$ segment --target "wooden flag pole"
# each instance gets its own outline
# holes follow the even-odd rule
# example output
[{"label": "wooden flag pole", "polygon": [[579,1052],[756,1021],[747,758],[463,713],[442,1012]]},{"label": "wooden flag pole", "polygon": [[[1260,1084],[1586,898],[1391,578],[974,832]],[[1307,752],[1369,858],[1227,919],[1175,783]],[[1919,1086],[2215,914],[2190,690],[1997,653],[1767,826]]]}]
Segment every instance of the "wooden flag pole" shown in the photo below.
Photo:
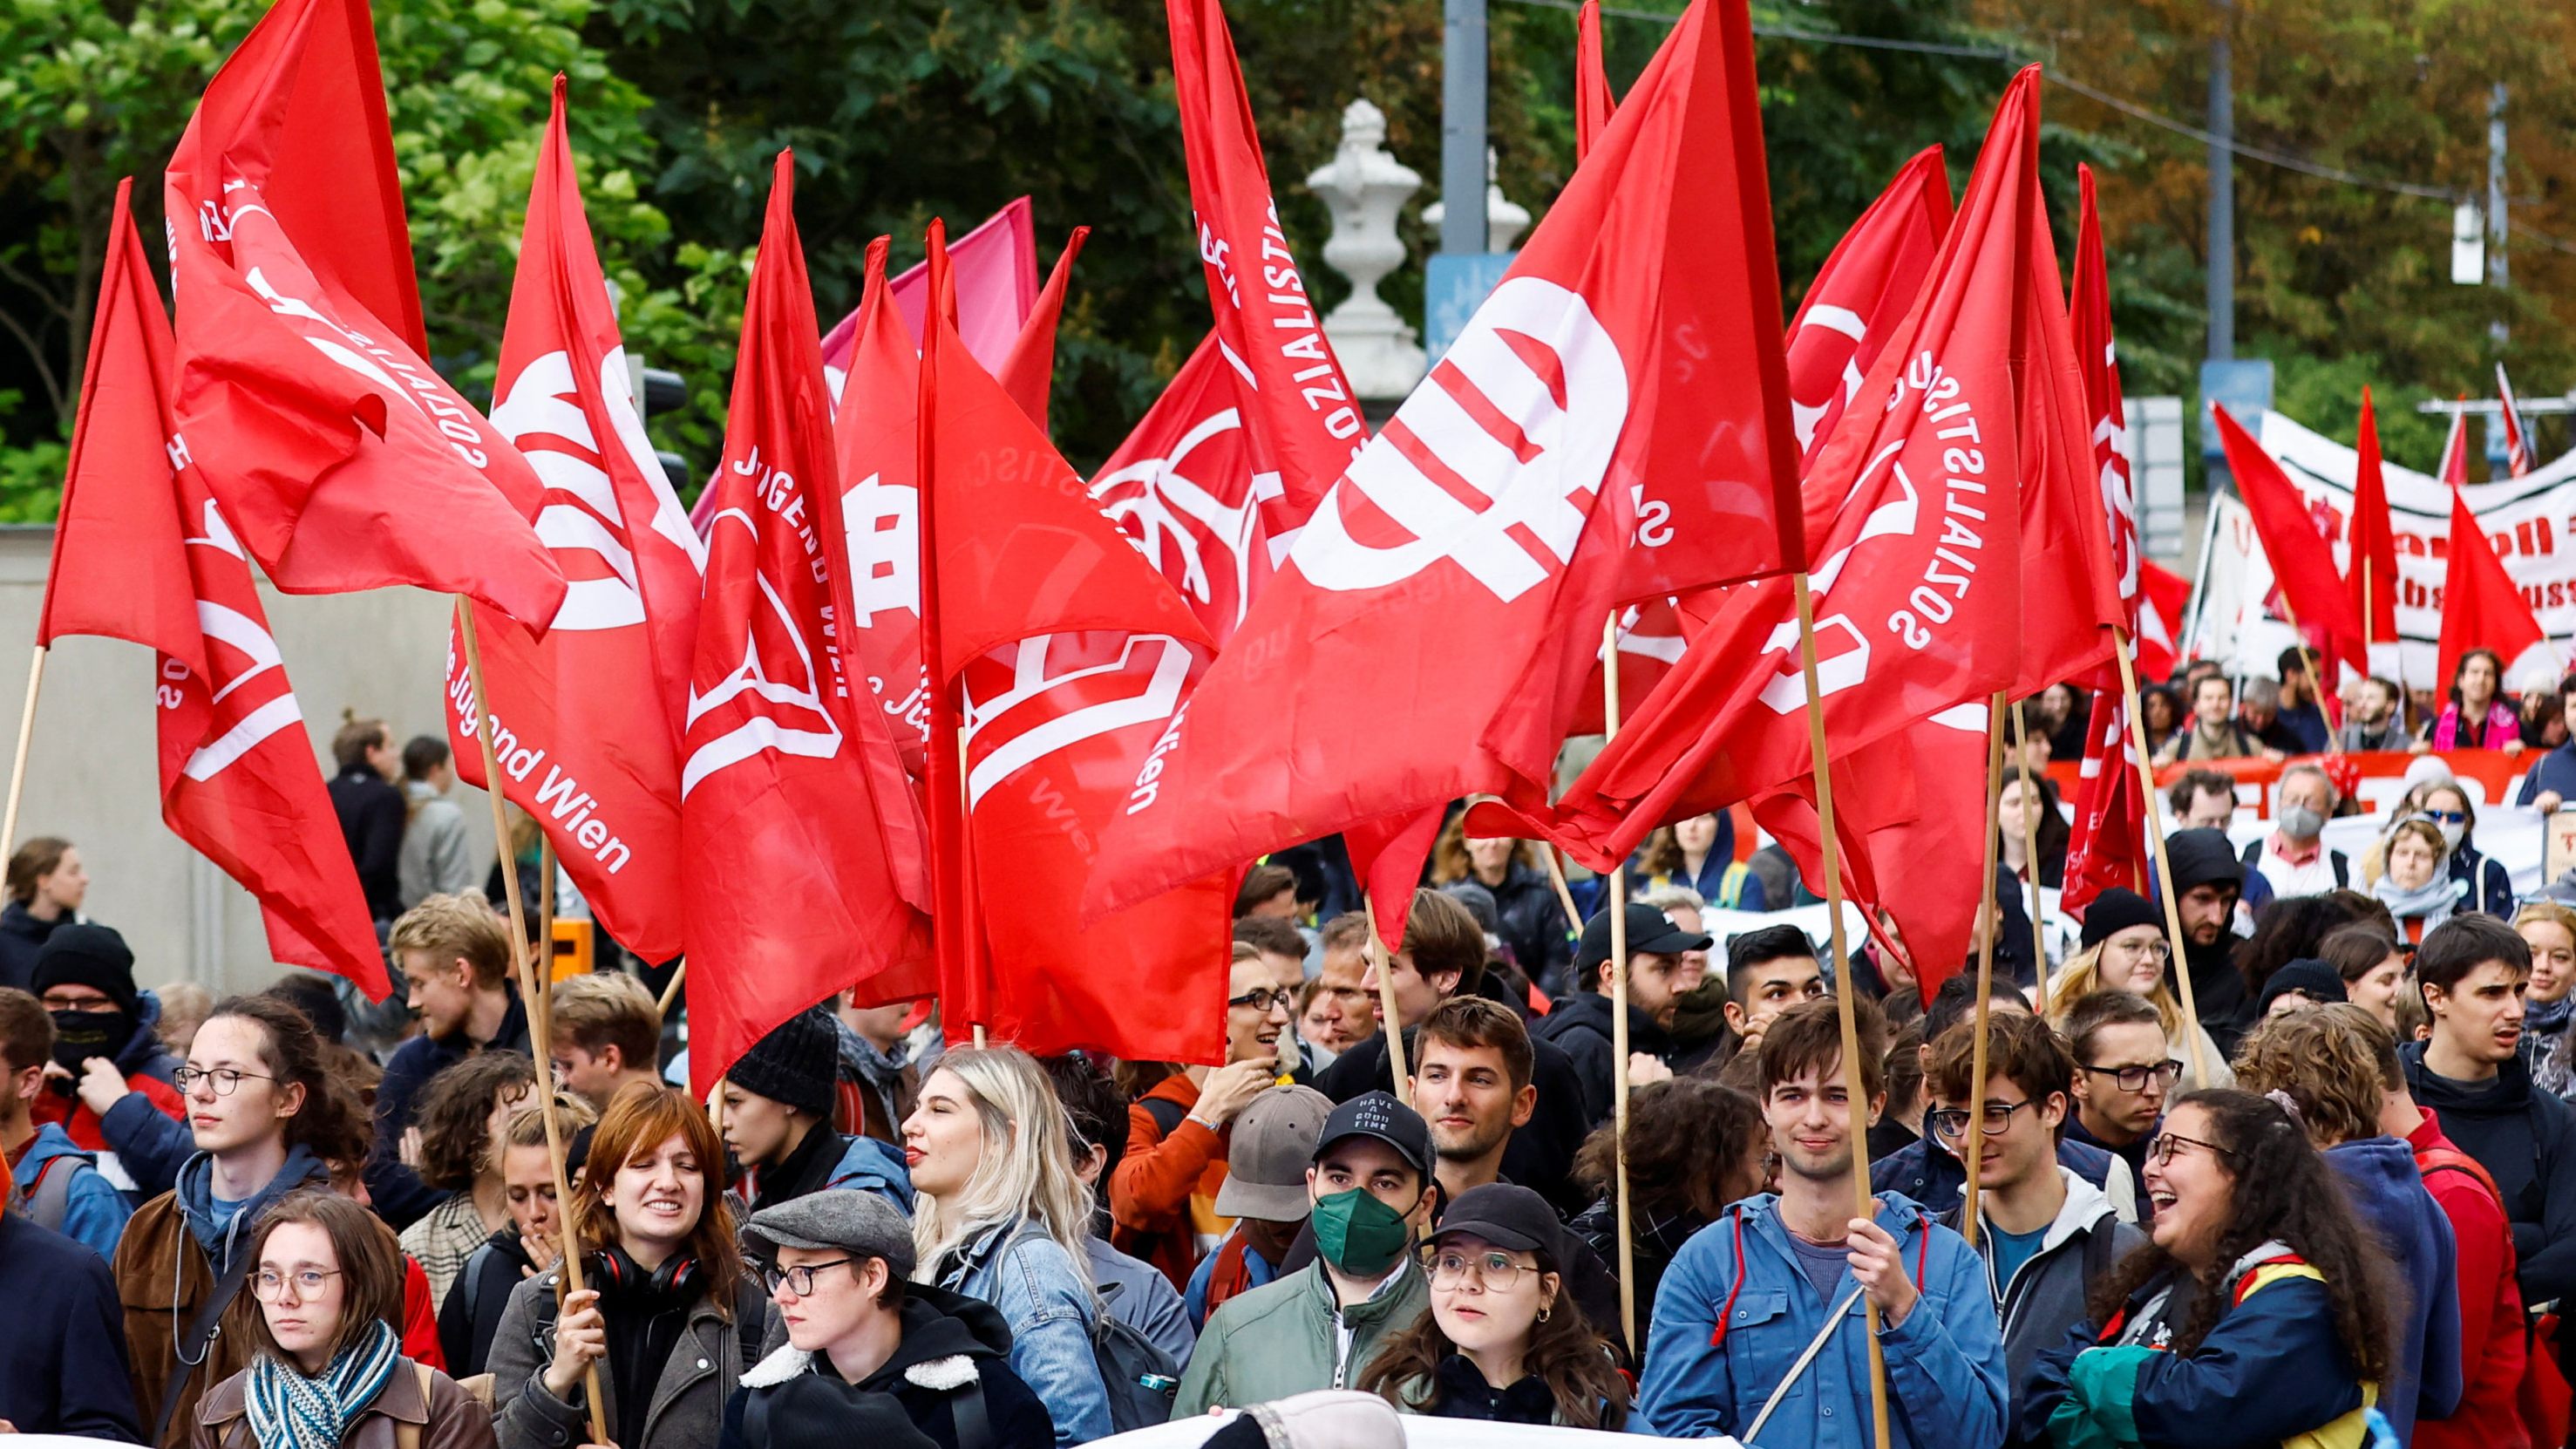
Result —
[{"label": "wooden flag pole", "polygon": [[[1618,1242],[1617,1263],[1623,1333],[1633,1355],[1637,1352],[1633,1226],[1628,1165],[1630,1110],[1629,1027],[1625,860],[1615,863],[1608,882],[1609,959],[1607,963],[1613,1042],[1614,1151],[1614,1192]],[[1618,649],[1619,610],[1612,609],[1604,625],[1604,740],[1616,737],[1620,724]]]},{"label": "wooden flag pole", "polygon": [[[496,750],[473,610],[461,596],[455,605],[458,627],[462,638],[476,713],[476,732],[501,862],[514,968],[523,998],[533,1011],[537,985],[527,941],[525,910],[512,851]],[[583,1292],[581,1253],[569,1181],[549,1042],[532,1042],[534,1071],[556,1197],[563,1206],[563,1274],[568,1292]],[[594,1444],[608,1444],[598,1362],[585,1369],[584,1382],[589,1428]]]},{"label": "wooden flag pole", "polygon": [[1367,954],[1378,981],[1381,1029],[1386,1038],[1393,1092],[1408,1108],[1412,1101],[1398,1004],[1392,976],[1392,963],[1378,927],[1372,891],[1363,891],[1363,911],[1368,925]]},{"label": "wooden flag pole", "polygon": [[1563,862],[1556,847],[1551,842],[1544,846],[1542,853],[1546,862],[1551,884],[1573,933],[1579,937],[1583,923],[1576,905],[1572,897]]},{"label": "wooden flag pole", "polygon": [[536,939],[537,966],[534,974],[541,991],[528,1002],[533,1048],[550,1052],[553,1039],[551,1023],[551,993],[554,976],[553,926],[555,914],[555,874],[557,863],[551,837],[540,828],[540,884]]},{"label": "wooden flag pole", "polygon": [[[2312,688],[2317,691],[2319,714],[2323,717],[2322,700],[2323,682],[2315,655],[2308,645],[2286,593],[2282,592],[2280,599],[2284,620],[2293,631],[2295,645]],[[2365,644],[2365,668],[2367,661],[2367,644]],[[2365,640],[2367,626],[2365,621]]]},{"label": "wooden flag pole", "polygon": [[[2044,1003],[2048,1000],[2049,964],[2045,939],[2041,873],[2036,849],[2037,797],[2028,761],[2028,732],[2022,702],[2013,702],[2014,731],[2021,743],[2019,754],[2019,779],[2024,803],[2022,829],[2025,851],[2025,867],[2029,872],[2029,913],[2039,998]],[[1999,784],[1990,785],[1990,791],[1999,790]]]},{"label": "wooden flag pole", "polygon": [[[1990,702],[1989,745],[1986,777],[1987,821],[1981,889],[1980,938],[1969,1110],[1971,1127],[1963,1142],[1962,1160],[1967,1171],[1961,1229],[1971,1250],[1977,1247],[1981,1231],[1979,1202],[1982,1148],[1982,1096],[1988,1053],[1993,956],[1998,931],[1996,874],[2000,839],[2000,788],[2004,739],[2004,694],[1999,690]],[[2043,1014],[2049,1002],[2043,990],[2040,1000]]]},{"label": "wooden flag pole", "polygon": [[2171,953],[2170,964],[2188,1030],[2187,1041],[2197,1084],[2206,1088],[2211,1079],[2203,1040],[2205,1033],[2199,1029],[2194,992],[2184,948],[2185,937],[2179,912],[2178,897],[2167,851],[2159,798],[2145,735],[2130,642],[2124,631],[2115,629],[2114,655],[2120,671],[2134,754],[2140,779],[2157,880],[2167,923]]},{"label": "wooden flag pole", "polygon": [[661,1015],[667,1017],[682,991],[687,967],[687,960],[684,955],[677,964],[659,999],[658,1010]]},{"label": "wooden flag pole", "polygon": [[[1819,684],[1811,586],[1803,570],[1792,577],[1800,634],[1800,646],[1829,920],[1830,946],[1841,1029],[1843,1069],[1848,1099],[1856,1217],[1874,1221],[1875,1213],[1863,1148],[1868,1102],[1860,1062],[1861,1053],[1842,910],[1843,893],[1824,716]],[[1886,1368],[1878,1306],[1864,1297],[1871,1380],[1871,1398],[1876,1449],[1889,1449],[1891,1436]]]},{"label": "wooden flag pole", "polygon": [[34,646],[4,814],[0,814],[0,860],[5,860],[17,843],[16,831],[37,705],[48,649],[44,644]]}]

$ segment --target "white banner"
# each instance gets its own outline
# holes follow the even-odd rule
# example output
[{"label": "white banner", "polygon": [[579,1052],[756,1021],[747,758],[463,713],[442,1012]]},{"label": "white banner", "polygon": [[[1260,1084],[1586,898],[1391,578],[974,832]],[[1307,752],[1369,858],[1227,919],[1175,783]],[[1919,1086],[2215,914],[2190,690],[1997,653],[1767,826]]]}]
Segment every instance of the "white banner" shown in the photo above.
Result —
[{"label": "white banner", "polygon": [[[2521,478],[2466,486],[2462,491],[2506,569],[2530,601],[2553,642],[2576,636],[2576,453],[2571,452]],[[2449,488],[2436,478],[2391,463],[2383,469],[2398,563],[2396,603],[2397,642],[2381,641],[2372,650],[2373,671],[2417,688],[2448,689],[2434,677],[2450,517]],[[2294,641],[2289,627],[2263,610],[2273,579],[2242,504],[2230,495],[2212,502],[2205,560],[2187,653],[2224,662],[2234,674],[2272,676],[2278,654]],[[2337,565],[2349,571],[2348,527],[2358,453],[2275,412],[2265,412],[2256,431],[2262,445],[2282,466],[2334,539]],[[2508,687],[2520,676],[2508,660]]]}]

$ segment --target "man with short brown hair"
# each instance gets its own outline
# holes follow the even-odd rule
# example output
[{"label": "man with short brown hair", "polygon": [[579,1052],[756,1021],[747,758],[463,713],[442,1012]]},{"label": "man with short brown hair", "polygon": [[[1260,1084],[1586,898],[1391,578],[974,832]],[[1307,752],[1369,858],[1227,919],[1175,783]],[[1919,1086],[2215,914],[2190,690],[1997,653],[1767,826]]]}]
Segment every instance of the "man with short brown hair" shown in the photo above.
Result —
[{"label": "man with short brown hair", "polygon": [[399,1162],[400,1141],[412,1122],[418,1097],[439,1070],[485,1049],[530,1050],[529,1022],[511,975],[510,945],[505,925],[483,896],[470,893],[430,896],[395,921],[388,945],[409,988],[409,1005],[421,1016],[423,1032],[397,1049],[387,1063],[375,1102],[376,1141],[366,1183],[376,1211],[398,1229],[418,1219],[443,1198]]},{"label": "man with short brown hair", "polygon": [[657,1083],[661,1018],[658,1004],[637,978],[614,971],[568,977],[549,988],[552,1071],[562,1087],[583,1097],[597,1110],[604,1110],[619,1088],[636,1081]]}]

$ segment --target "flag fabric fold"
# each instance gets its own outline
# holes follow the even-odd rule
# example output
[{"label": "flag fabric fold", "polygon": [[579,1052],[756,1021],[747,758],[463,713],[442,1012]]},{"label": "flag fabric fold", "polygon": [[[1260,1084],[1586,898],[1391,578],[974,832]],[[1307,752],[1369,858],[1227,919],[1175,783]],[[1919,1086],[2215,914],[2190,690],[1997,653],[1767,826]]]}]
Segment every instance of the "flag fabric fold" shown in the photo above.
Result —
[{"label": "flag fabric fold", "polygon": [[[1953,207],[1943,150],[1937,144],[1910,158],[1882,192],[1854,222],[1820,268],[1789,323],[1787,347],[1793,422],[1805,464],[1810,466],[1877,355],[1903,323],[1920,293],[1951,222]],[[1831,522],[1831,500],[1821,510],[1811,498],[1805,526],[1812,545]]]},{"label": "flag fabric fold", "polygon": [[[2434,476],[2455,487],[2468,483],[2468,454],[2466,438],[2466,413],[2465,409],[2453,412]],[[2465,393],[2458,400],[2465,403]]]},{"label": "flag fabric fold", "polygon": [[2357,462],[2348,534],[2347,580],[2355,617],[2365,625],[2367,641],[2396,641],[2397,567],[2392,516],[2386,495],[2383,460],[2370,387],[2364,385],[2356,444]]},{"label": "flag fabric fold", "polygon": [[1073,265],[1091,231],[1085,225],[1074,230],[1018,338],[994,376],[1034,422],[1041,436],[1047,432],[1049,396],[1052,387],[1058,328]]},{"label": "flag fabric fold", "polygon": [[2314,640],[2323,640],[2323,654],[2367,670],[2357,603],[2335,563],[2328,540],[2297,489],[2278,464],[2224,406],[2210,403],[2230,472],[2274,574],[2281,597],[2295,614],[2301,631]]},{"label": "flag fabric fold", "polygon": [[156,651],[153,697],[164,823],[258,899],[273,960],[341,975],[377,1001],[390,989],[364,898],[243,547],[202,477],[167,396],[175,342],[129,209],[130,181],[118,188],[38,636],[41,646],[71,634],[122,638]]},{"label": "flag fabric fold", "polygon": [[1170,582],[1220,649],[1231,639],[1275,569],[1256,489],[1255,472],[1235,385],[1213,332],[1200,343],[1155,403],[1089,483],[1092,498]]},{"label": "flag fabric fold", "polygon": [[1576,83],[1576,153],[1578,162],[1587,154],[1616,111],[1616,103],[1606,72],[1600,0],[1583,0],[1577,12]]}]

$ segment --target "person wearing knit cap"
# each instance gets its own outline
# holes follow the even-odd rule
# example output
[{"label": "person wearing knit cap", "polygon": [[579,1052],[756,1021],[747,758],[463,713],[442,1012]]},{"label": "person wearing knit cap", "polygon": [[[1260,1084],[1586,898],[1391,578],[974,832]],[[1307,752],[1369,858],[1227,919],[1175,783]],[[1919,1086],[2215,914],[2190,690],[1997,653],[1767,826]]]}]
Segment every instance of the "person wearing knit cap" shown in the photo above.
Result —
[{"label": "person wearing knit cap", "polygon": [[2331,965],[2315,958],[2299,958],[2286,963],[2269,978],[2257,1004],[2256,1019],[2261,1021],[2305,1007],[2348,1001],[2348,995],[2339,972]]},{"label": "person wearing knit cap", "polygon": [[[2163,915],[2154,903],[2132,891],[2116,887],[2106,890],[2087,906],[2080,937],[2081,948],[2052,978],[2042,1015],[2062,1033],[2067,1032],[2081,1000],[2100,991],[2133,994],[2154,1006],[2171,1058],[2185,1064],[2185,1077],[2162,1084],[2176,1092],[2234,1085],[2227,1054],[2212,1032],[2186,1017],[2173,985],[2171,944]],[[2218,835],[2213,831],[2185,831],[2178,835]],[[2090,1075],[2079,1058],[2079,1078]]]},{"label": "person wearing knit cap", "polygon": [[2079,944],[2088,949],[2131,927],[2146,926],[2161,932],[2165,923],[2158,908],[2144,897],[2126,888],[2112,887],[2102,892],[2085,912]]},{"label": "person wearing knit cap", "polygon": [[913,1197],[907,1168],[892,1146],[874,1138],[837,1133],[830,1125],[837,1092],[839,1037],[832,1018],[817,1006],[796,1014],[753,1045],[727,1072],[722,1089],[723,1137],[742,1174],[731,1190],[741,1215],[764,1211],[825,1189],[853,1189],[876,1193],[908,1214]]},{"label": "person wearing knit cap", "polygon": [[82,921],[57,928],[39,951],[31,987],[57,1026],[55,1066],[32,1111],[37,1124],[60,1123],[79,1147],[96,1152],[116,1149],[101,1126],[101,1111],[130,1093],[142,1093],[156,1109],[175,1122],[185,1120],[184,1102],[173,1082],[179,1062],[158,1038],[159,1000],[135,986],[133,954],[117,931]]}]

